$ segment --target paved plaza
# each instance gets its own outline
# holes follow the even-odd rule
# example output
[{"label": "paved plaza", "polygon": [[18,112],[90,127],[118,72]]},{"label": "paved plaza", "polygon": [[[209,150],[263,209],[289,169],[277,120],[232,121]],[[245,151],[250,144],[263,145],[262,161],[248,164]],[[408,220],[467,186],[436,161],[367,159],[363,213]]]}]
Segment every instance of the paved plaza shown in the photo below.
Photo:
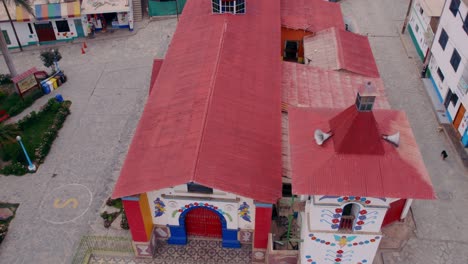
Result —
[{"label": "paved plaza", "polygon": [[[164,56],[177,23],[174,19],[137,23],[135,32],[108,38],[97,38],[87,42],[87,54],[81,54],[81,43],[59,45],[63,57],[59,65],[68,76],[68,82],[53,93],[61,93],[65,99],[72,101],[71,114],[60,131],[49,155],[36,173],[18,177],[0,177],[0,201],[21,203],[5,240],[0,247],[0,263],[10,264],[49,263],[70,263],[82,235],[88,234],[97,235],[130,236],[128,231],[115,231],[104,229],[97,211],[111,193],[147,97],[153,58]],[[377,256],[375,263],[396,264],[431,264],[468,263],[468,217],[468,207],[468,175],[457,158],[446,135],[438,130],[437,120],[420,77],[421,62],[407,32],[400,36],[401,26],[407,9],[408,0],[341,0],[343,13],[355,32],[368,35],[392,108],[406,111],[439,199],[434,201],[415,201],[412,209],[417,232],[396,252],[385,251]],[[33,66],[43,68],[39,58],[39,49],[34,47],[21,53],[15,52],[12,57],[19,71],[26,70]],[[90,263],[134,263],[127,257],[110,257],[94,255]],[[32,108],[37,108],[55,94],[51,94],[39,100]],[[448,152],[449,158],[443,162],[438,155],[443,148]],[[7,69],[1,58],[0,69]],[[179,258],[171,263],[183,263]]]},{"label": "paved plaza", "polygon": [[[53,92],[62,94],[65,99],[73,101],[70,114],[44,163],[40,166],[38,172],[20,177],[10,176],[0,176],[0,200],[20,204],[15,218],[11,223],[9,233],[0,247],[0,263],[11,264],[48,263],[70,263],[82,235],[90,234],[129,236],[128,232],[121,232],[104,229],[98,210],[111,193],[147,97],[153,58],[164,56],[176,26],[176,19],[138,23],[139,29],[134,32],[87,41],[88,48],[86,54],[81,54],[81,43],[59,45],[63,58],[60,62],[60,67],[68,75],[68,82]],[[33,47],[21,53],[13,52],[13,58],[19,72],[26,70],[33,66],[44,68],[39,58],[40,49]],[[40,99],[32,108],[38,108],[55,94],[51,94]],[[2,58],[0,62],[0,69],[6,69]]]},{"label": "paved plaza", "polygon": [[[437,129],[438,123],[420,77],[422,66],[408,32],[400,36],[401,28],[408,5],[408,1],[404,0],[341,0],[344,17],[350,17],[358,33],[368,35],[381,76],[384,82],[389,100],[394,109],[404,110],[408,117],[439,199],[434,201],[414,201],[412,209],[416,224],[416,233],[399,252],[384,252],[382,256],[385,264],[429,264],[468,263],[468,232],[466,228],[468,224],[468,210],[466,206],[468,202],[468,174],[457,157],[446,135]],[[450,158],[444,161],[440,159],[440,151],[446,149]]]}]

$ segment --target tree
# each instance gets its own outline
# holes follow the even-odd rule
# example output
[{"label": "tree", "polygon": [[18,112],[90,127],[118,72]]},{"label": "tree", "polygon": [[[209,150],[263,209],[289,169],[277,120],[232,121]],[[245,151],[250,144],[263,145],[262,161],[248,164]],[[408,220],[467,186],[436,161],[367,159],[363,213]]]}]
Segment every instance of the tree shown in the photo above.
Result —
[{"label": "tree", "polygon": [[40,53],[40,58],[43,63],[44,66],[47,67],[51,67],[53,72],[56,72],[56,62],[60,61],[62,57],[58,49],[57,48],[55,49],[51,49],[45,50]]},{"label": "tree", "polygon": [[20,130],[16,124],[11,124],[3,125],[5,124],[0,124],[0,147],[8,143],[15,142],[16,140],[16,135],[17,137],[20,133]]},{"label": "tree", "polygon": [[[0,49],[3,55],[6,64],[9,70],[11,76],[14,77],[17,75],[17,72],[11,57],[11,55],[8,49],[7,45],[3,32],[0,27]],[[8,9],[6,8],[7,4],[8,4],[12,1],[18,6],[22,7],[34,16],[34,14],[29,2],[29,0],[1,0],[3,3],[4,7],[8,13]],[[10,22],[12,23],[11,19],[10,17]]]}]

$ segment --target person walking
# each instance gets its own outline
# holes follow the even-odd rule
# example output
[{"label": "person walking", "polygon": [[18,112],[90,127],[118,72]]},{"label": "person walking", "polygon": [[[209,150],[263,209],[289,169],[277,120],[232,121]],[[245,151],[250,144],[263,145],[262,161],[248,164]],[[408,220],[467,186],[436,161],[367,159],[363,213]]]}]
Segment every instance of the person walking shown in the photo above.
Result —
[{"label": "person walking", "polygon": [[442,150],[441,155],[442,160],[445,160],[448,156],[447,152],[444,150]]}]

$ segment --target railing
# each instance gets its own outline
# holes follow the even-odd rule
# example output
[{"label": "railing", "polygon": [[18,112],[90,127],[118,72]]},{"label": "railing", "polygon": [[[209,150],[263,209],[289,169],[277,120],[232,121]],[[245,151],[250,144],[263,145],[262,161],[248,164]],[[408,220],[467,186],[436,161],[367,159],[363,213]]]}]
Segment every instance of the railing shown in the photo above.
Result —
[{"label": "railing", "polygon": [[90,236],[83,236],[81,240],[78,248],[76,252],[72,261],[72,264],[87,264],[92,253],[97,252],[97,251],[127,253],[130,255],[134,254],[131,238],[119,237]]},{"label": "railing", "polygon": [[340,223],[339,230],[352,230],[353,228],[354,216],[342,216]]}]

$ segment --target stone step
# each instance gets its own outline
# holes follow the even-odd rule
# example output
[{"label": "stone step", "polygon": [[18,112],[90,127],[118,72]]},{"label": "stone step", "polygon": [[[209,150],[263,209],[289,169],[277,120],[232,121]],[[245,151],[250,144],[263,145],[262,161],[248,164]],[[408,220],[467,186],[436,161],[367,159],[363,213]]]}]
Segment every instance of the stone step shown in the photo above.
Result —
[{"label": "stone step", "polygon": [[134,15],[133,13],[134,18],[134,21],[142,21],[143,15],[142,9],[141,0],[132,0],[133,6]]}]

